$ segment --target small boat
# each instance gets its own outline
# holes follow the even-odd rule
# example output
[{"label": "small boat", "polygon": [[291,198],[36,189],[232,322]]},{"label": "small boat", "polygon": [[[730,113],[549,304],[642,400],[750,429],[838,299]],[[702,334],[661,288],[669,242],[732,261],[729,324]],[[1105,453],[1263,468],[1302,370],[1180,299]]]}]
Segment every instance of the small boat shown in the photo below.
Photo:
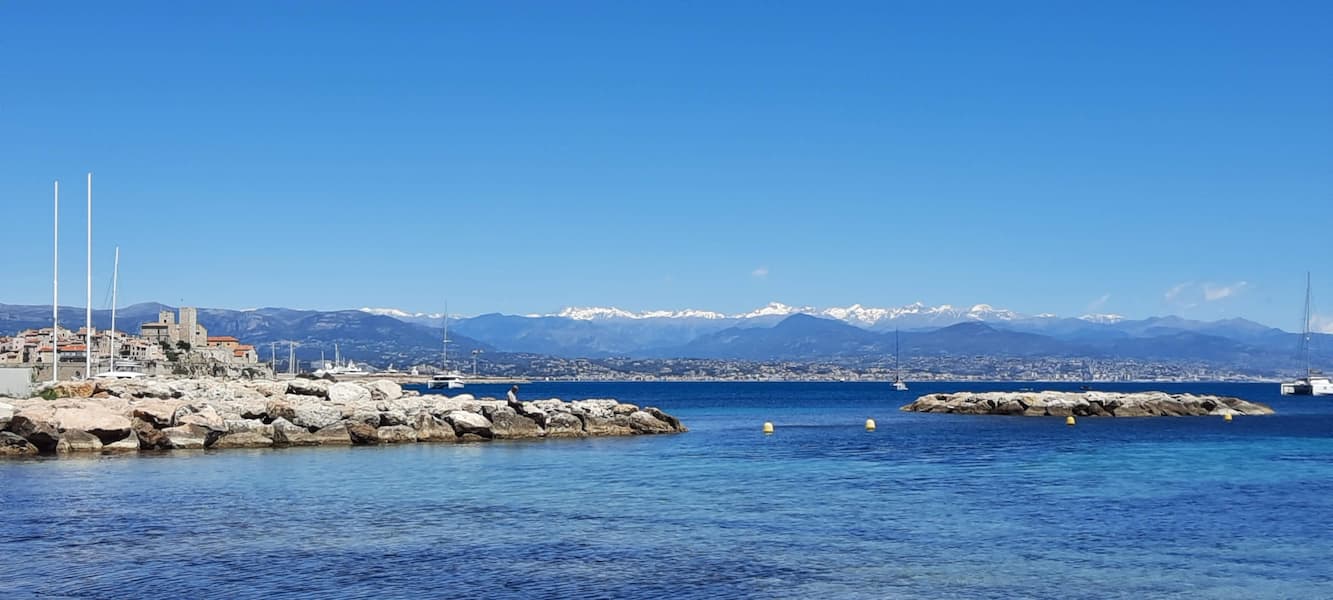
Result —
[{"label": "small boat", "polygon": [[448,344],[452,342],[448,337],[448,311],[446,306],[443,325],[443,342],[441,372],[433,375],[427,383],[427,389],[459,389],[464,387],[462,376],[458,371],[448,369],[447,354]]},{"label": "small boat", "polygon": [[144,377],[143,373],[131,371],[118,371],[104,371],[93,376],[92,379],[97,380],[126,380],[139,379]]},{"label": "small boat", "polygon": [[908,389],[907,383],[902,379],[900,367],[899,336],[898,331],[895,329],[895,378],[893,384],[894,391],[907,391]]},{"label": "small boat", "polygon": [[1305,376],[1289,382],[1282,383],[1280,389],[1281,395],[1324,396],[1333,395],[1333,381],[1319,371],[1311,368],[1310,358],[1311,344],[1313,340],[1311,325],[1311,289],[1309,272],[1307,275],[1307,285],[1301,348],[1304,357],[1305,367]]}]

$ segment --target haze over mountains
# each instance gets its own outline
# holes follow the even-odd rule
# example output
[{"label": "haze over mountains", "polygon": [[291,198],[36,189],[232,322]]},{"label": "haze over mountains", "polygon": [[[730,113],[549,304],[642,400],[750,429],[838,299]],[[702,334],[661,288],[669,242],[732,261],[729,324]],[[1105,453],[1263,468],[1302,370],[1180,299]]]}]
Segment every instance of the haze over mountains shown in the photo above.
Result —
[{"label": "haze over mountains", "polygon": [[[1131,320],[1117,315],[1088,315],[1072,318],[1046,314],[1029,316],[983,304],[965,308],[916,304],[890,309],[851,307],[818,309],[773,303],[745,314],[726,314],[700,310],[633,312],[612,308],[568,308],[550,315],[506,315],[497,313],[450,319],[451,355],[462,358],[479,349],[487,361],[510,355],[534,355],[567,358],[631,357],[649,359],[687,358],[756,361],[883,361],[899,345],[904,356],[984,356],[1108,359],[1203,363],[1250,373],[1273,374],[1298,368],[1299,335],[1243,319],[1199,321],[1170,316]],[[200,309],[199,318],[212,335],[233,335],[257,346],[265,357],[270,343],[296,342],[302,360],[330,356],[336,343],[345,356],[382,366],[438,362],[443,315],[370,308],[330,311],[261,308],[244,310]],[[0,335],[50,324],[50,306],[0,305]],[[155,320],[158,311],[172,307],[148,302],[119,309],[118,328],[136,333],[139,323]],[[1313,345],[1316,362],[1333,362],[1333,336],[1317,335]],[[61,323],[78,327],[84,321],[83,309],[69,307],[61,309]],[[110,310],[97,310],[93,316],[97,327],[109,327]]]}]

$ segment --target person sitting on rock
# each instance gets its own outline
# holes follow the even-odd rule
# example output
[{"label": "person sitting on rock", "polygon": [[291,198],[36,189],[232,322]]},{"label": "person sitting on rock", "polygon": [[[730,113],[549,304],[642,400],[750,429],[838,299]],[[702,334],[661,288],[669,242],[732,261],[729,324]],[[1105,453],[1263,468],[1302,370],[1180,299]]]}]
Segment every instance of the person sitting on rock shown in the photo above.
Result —
[{"label": "person sitting on rock", "polygon": [[509,390],[507,394],[507,401],[509,406],[517,411],[521,408],[521,403],[517,400],[518,385],[513,385]]}]

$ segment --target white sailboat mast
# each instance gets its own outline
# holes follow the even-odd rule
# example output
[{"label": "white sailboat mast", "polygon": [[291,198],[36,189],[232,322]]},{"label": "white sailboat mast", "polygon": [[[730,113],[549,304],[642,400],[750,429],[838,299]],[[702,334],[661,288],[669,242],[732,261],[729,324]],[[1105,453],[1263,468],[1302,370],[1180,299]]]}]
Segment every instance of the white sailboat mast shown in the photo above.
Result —
[{"label": "white sailboat mast", "polygon": [[58,251],[59,193],[59,183],[57,179],[54,183],[54,195],[53,262],[53,323],[51,339],[52,343],[52,375],[51,382],[55,384],[58,380],[59,356],[58,341]]},{"label": "white sailboat mast", "polygon": [[92,360],[92,310],[91,306],[92,294],[92,189],[92,175],[90,171],[87,175],[87,276],[86,283],[87,287],[86,310],[85,343],[85,378],[91,378],[93,365]]},{"label": "white sailboat mast", "polygon": [[1311,281],[1310,274],[1307,270],[1307,287],[1305,300],[1302,343],[1303,347],[1307,382],[1311,376],[1310,356],[1311,334]]},{"label": "white sailboat mast", "polygon": [[110,338],[110,348],[109,371],[115,372],[116,344],[115,336],[116,334],[116,317],[118,290],[118,275],[119,253],[118,245],[115,249],[115,254],[113,270],[113,281],[112,300]]},{"label": "white sailboat mast", "polygon": [[442,371],[447,372],[447,349],[450,342],[451,342],[448,337],[448,320],[449,316],[447,302],[445,308],[443,324],[443,336],[442,363]]}]

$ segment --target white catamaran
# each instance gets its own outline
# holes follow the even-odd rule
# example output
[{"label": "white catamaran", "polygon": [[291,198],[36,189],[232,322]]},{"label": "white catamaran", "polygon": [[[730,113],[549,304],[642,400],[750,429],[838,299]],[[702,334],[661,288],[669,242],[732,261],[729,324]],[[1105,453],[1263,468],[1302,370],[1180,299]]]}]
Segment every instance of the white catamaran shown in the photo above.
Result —
[{"label": "white catamaran", "polygon": [[1301,346],[1305,364],[1305,376],[1294,381],[1281,383],[1281,395],[1298,395],[1321,396],[1333,395],[1333,382],[1330,378],[1311,368],[1310,358],[1311,344],[1313,337],[1311,327],[1312,314],[1311,312],[1310,277],[1307,272],[1307,285]]},{"label": "white catamaran", "polygon": [[459,389],[464,387],[461,373],[456,370],[448,370],[448,345],[452,342],[448,337],[448,312],[446,307],[443,325],[443,342],[441,372],[433,375],[427,384],[427,389]]}]

